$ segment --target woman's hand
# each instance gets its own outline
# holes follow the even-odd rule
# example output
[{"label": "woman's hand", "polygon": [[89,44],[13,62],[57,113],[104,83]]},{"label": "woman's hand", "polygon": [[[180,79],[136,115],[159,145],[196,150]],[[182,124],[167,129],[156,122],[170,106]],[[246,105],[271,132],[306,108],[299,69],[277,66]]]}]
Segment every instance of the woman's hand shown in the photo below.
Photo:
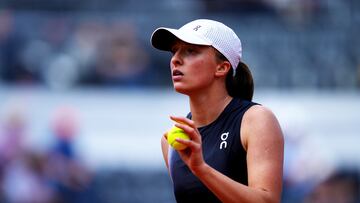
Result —
[{"label": "woman's hand", "polygon": [[202,145],[201,136],[198,130],[193,121],[187,118],[183,117],[170,116],[171,119],[176,122],[175,126],[180,128],[184,130],[184,131],[190,138],[190,140],[185,140],[180,138],[176,138],[176,141],[187,146],[187,148],[183,150],[178,151],[179,155],[184,162],[194,174],[195,174],[203,169],[206,165],[206,164],[203,158],[202,149]]}]

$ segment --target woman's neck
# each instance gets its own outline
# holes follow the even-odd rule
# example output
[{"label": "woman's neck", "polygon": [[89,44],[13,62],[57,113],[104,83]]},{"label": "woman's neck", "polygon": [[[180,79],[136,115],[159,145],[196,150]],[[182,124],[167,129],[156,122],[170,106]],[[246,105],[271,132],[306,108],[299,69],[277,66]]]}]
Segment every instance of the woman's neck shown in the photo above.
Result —
[{"label": "woman's neck", "polygon": [[230,97],[227,93],[225,94],[214,94],[190,96],[189,98],[190,102],[190,108],[192,116],[192,119],[197,127],[201,127],[209,124],[215,121],[232,99],[231,95]]}]

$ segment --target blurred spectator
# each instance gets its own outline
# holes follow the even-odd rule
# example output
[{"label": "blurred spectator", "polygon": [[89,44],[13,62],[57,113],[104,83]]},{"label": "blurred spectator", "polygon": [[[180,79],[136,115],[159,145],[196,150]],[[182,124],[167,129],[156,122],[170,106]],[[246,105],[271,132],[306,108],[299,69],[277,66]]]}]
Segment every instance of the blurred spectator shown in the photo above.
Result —
[{"label": "blurred spectator", "polygon": [[50,187],[44,171],[46,162],[44,161],[46,160],[41,154],[37,154],[29,151],[22,154],[22,156],[12,162],[11,164],[7,165],[5,170],[3,186],[6,198],[6,202],[13,203],[55,203],[54,195],[53,191]]},{"label": "blurred spectator", "polygon": [[86,83],[92,83],[91,78],[94,71],[98,56],[98,49],[100,46],[100,44],[104,39],[107,33],[106,23],[99,20],[93,20],[85,19],[77,24],[72,35],[67,43],[65,48],[65,52],[74,59],[78,67],[79,78],[79,82]]},{"label": "blurred spectator", "polygon": [[41,37],[46,44],[50,45],[51,49],[50,52],[45,55],[48,58],[42,58],[42,66],[40,72],[42,78],[45,83],[50,87],[54,89],[65,89],[74,86],[79,80],[79,70],[77,62],[73,57],[64,51],[65,45],[72,33],[70,27],[70,22],[67,18],[54,16],[56,17],[48,18],[41,26]]},{"label": "blurred spectator", "polygon": [[52,54],[53,49],[50,44],[43,39],[31,39],[26,42],[24,42],[24,45],[19,58],[18,60],[20,60],[26,69],[27,70],[28,70],[36,81],[34,82],[39,83],[41,79],[41,75],[44,70],[46,70],[45,64],[49,59],[53,53]]},{"label": "blurred spectator", "polygon": [[283,20],[288,22],[291,26],[295,25],[299,25],[306,24],[312,21],[313,18],[320,6],[320,0],[266,0],[263,2],[265,2],[275,10],[277,11],[277,12]]},{"label": "blurred spectator", "polygon": [[[304,198],[310,193],[315,185],[326,177],[332,171],[332,166],[327,161],[319,149],[319,147],[313,139],[309,138],[304,130],[294,126],[284,128],[285,139],[284,158],[283,193],[282,202],[298,203],[303,202]],[[307,124],[302,123],[304,127]]]},{"label": "blurred spectator", "polygon": [[0,162],[1,172],[0,176],[1,192],[1,202],[18,203],[52,203],[52,191],[49,186],[44,172],[45,160],[41,154],[34,153],[27,148],[26,143],[27,123],[23,114],[20,110],[16,109],[9,112],[4,119],[1,131],[0,154]]},{"label": "blurred spectator", "polygon": [[75,112],[71,109],[65,108],[60,108],[56,113],[54,120],[52,124],[52,129],[55,140],[54,144],[49,153],[48,164],[48,172],[49,178],[55,190],[57,202],[66,203],[85,203],[95,201],[93,194],[90,193],[91,187],[91,174],[80,161],[76,154],[73,141],[78,134],[78,123]]},{"label": "blurred spectator", "polygon": [[8,195],[5,190],[4,184],[4,180],[6,177],[5,172],[6,174],[7,166],[15,159],[19,157],[22,150],[23,143],[23,139],[25,128],[25,124],[23,116],[19,111],[14,111],[3,117],[5,118],[1,118],[0,125],[1,123],[0,130],[0,202],[5,202]]},{"label": "blurred spectator", "polygon": [[354,169],[339,169],[332,174],[326,179],[317,185],[314,189],[309,195],[304,202],[307,203],[356,203],[360,203],[360,184],[359,169],[352,170]]},{"label": "blurred spectator", "polygon": [[17,31],[15,27],[15,23],[14,14],[11,10],[2,10],[0,7],[0,80],[5,80],[3,81],[10,82],[25,83],[32,82],[34,79],[30,72],[24,68],[19,59],[22,47],[24,43],[24,38]]},{"label": "blurred spectator", "polygon": [[1,126],[0,137],[0,162],[5,165],[11,162],[16,159],[21,155],[25,145],[24,140],[26,137],[26,132],[27,124],[24,117],[23,112],[17,109],[11,109],[9,113],[2,119],[4,120]]},{"label": "blurred spectator", "polygon": [[96,76],[99,82],[103,84],[108,84],[128,86],[134,86],[147,84],[151,77],[151,72],[149,69],[148,56],[139,42],[137,30],[136,26],[130,22],[115,22],[109,30],[107,37],[100,45],[98,54],[99,54],[98,62],[96,65]]}]

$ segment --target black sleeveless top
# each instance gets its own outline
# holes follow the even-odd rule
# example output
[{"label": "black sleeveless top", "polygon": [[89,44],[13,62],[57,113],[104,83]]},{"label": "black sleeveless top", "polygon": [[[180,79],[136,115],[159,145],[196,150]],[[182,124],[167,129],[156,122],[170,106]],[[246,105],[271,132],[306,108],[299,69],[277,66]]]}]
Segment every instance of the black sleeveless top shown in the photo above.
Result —
[{"label": "black sleeveless top", "polygon": [[[247,175],[246,152],[241,144],[240,135],[240,130],[243,114],[252,106],[256,103],[234,98],[226,107],[216,120],[209,125],[199,128],[198,129],[202,137],[202,142],[203,156],[206,163],[223,174],[238,182],[247,185]],[[189,203],[194,202],[210,203],[221,202],[204,184],[194,175],[192,173],[181,159],[176,150],[170,148],[169,159],[170,174],[173,182],[175,198],[178,203]],[[191,118],[191,114],[189,114],[187,118]]]}]

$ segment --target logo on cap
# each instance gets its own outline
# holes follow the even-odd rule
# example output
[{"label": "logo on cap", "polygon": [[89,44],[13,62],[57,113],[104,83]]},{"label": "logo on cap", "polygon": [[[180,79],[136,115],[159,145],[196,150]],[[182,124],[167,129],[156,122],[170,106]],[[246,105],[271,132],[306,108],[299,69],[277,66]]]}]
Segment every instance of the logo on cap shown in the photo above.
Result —
[{"label": "logo on cap", "polygon": [[198,30],[201,26],[202,25],[198,25],[192,29],[195,31],[199,31]]}]

